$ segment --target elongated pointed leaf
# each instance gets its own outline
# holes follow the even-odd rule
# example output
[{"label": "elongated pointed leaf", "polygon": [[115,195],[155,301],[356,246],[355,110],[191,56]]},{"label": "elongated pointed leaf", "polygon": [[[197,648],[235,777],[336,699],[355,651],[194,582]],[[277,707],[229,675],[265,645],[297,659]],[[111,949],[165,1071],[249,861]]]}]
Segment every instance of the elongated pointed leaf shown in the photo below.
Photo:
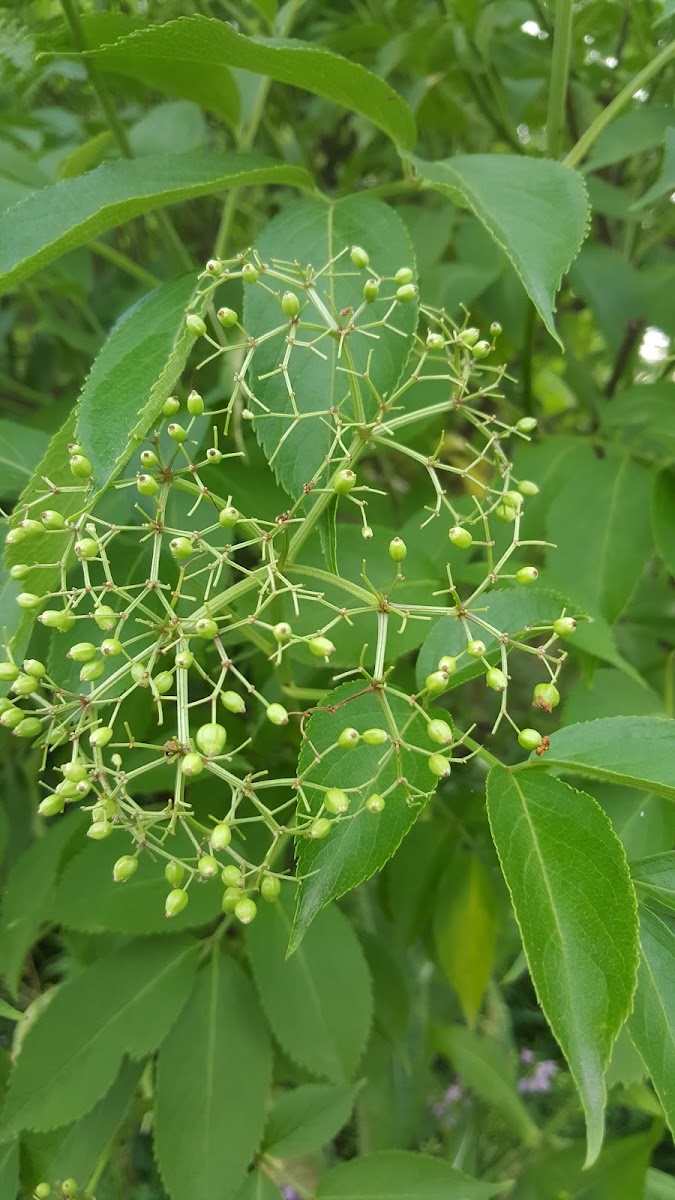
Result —
[{"label": "elongated pointed leaf", "polygon": [[506,155],[460,155],[436,162],[411,159],[424,182],[468,205],[510,260],[551,335],[559,341],[553,318],[556,293],[563,277],[579,250],[588,230],[590,211],[583,178],[575,171],[554,161]]},{"label": "elongated pointed leaf", "polygon": [[294,39],[252,38],[238,32],[231,23],[196,15],[182,18],[135,32],[110,46],[88,53],[87,57],[102,69],[142,78],[147,71],[151,80],[160,70],[167,80],[175,73],[206,71],[209,78],[214,68],[234,67],[239,70],[250,71],[316,94],[363,115],[401,146],[411,148],[415,139],[415,124],[411,111],[400,96],[385,82],[358,64],[318,46]]},{"label": "elongated pointed leaf", "polygon": [[588,1165],[597,1159],[603,1140],[605,1093],[604,1076],[614,1039],[630,1011],[637,967],[637,927],[635,898],[624,853],[606,815],[592,798],[553,778],[493,767],[488,779],[487,798],[491,829],[521,931],[532,979],[542,1008],[568,1062],[583,1103],[587,1121]]},{"label": "elongated pointed leaf", "polygon": [[673,985],[673,965],[675,961],[675,924],[671,916],[659,915],[641,904],[640,911],[640,935],[641,955],[633,1011],[628,1022],[629,1033],[649,1072],[671,1130],[675,1133],[675,989]]},{"label": "elongated pointed leaf", "polygon": [[608,717],[565,727],[552,734],[548,754],[532,761],[533,770],[543,765],[581,776],[648,790],[670,799],[675,799],[675,777],[673,771],[675,748],[675,720],[658,715]]},{"label": "elongated pointed leaf", "polygon": [[632,876],[638,892],[639,899],[645,899],[658,904],[667,909],[675,912],[675,851],[657,854],[633,863],[631,869]]},{"label": "elongated pointed leaf", "polygon": [[315,1152],[332,1140],[349,1119],[360,1085],[347,1085],[305,1084],[284,1093],[278,1098],[268,1120],[263,1144],[264,1152],[276,1158],[287,1159]]},{"label": "elongated pointed leaf", "polygon": [[233,1194],[258,1146],[264,1126],[266,1100],[271,1077],[271,1055],[267,1032],[252,986],[239,965],[225,955],[216,953],[198,976],[190,999],[171,1036],[160,1050],[157,1083],[155,1123],[155,1151],[162,1178],[173,1200],[191,1196],[204,1200],[225,1200]]},{"label": "elongated pointed leaf", "polygon": [[654,491],[652,513],[652,520],[654,539],[658,551],[671,575],[675,578],[675,522],[673,518],[675,511],[675,469],[669,468],[660,473],[656,480]]},{"label": "elongated pointed leaf", "polygon": [[322,1177],[317,1194],[317,1200],[414,1200],[458,1200],[488,1200],[506,1190],[508,1183],[489,1183],[472,1179],[454,1168],[442,1158],[398,1150],[390,1150],[363,1155],[334,1167]]},{"label": "elongated pointed leaf", "polygon": [[540,1139],[539,1131],[517,1090],[515,1065],[498,1044],[461,1026],[450,1026],[437,1031],[435,1038],[437,1048],[450,1060],[465,1086],[469,1088],[491,1108],[495,1110],[525,1145],[532,1146]]},{"label": "elongated pointed leaf", "polygon": [[458,996],[464,1017],[471,1027],[475,1025],[492,972],[496,946],[498,923],[497,899],[492,877],[477,855],[459,851],[451,860],[438,890],[434,915],[434,936],[437,959]]},{"label": "elongated pointed leaf", "polygon": [[11,1076],[2,1117],[3,1139],[23,1129],[46,1131],[80,1118],[104,1095],[113,1082],[125,1054],[138,1059],[156,1049],[176,1019],[190,991],[196,965],[197,943],[186,938],[174,939],[150,939],[129,944],[99,960],[60,987],[53,999],[26,1033],[24,1044]]},{"label": "elongated pointed leaf", "polygon": [[84,244],[100,234],[141,214],[178,201],[190,199],[246,184],[273,183],[303,188],[311,188],[311,179],[303,169],[284,165],[259,154],[183,154],[147,156],[133,161],[113,161],[104,163],[93,171],[36,191],[0,217],[0,294],[69,251]]}]

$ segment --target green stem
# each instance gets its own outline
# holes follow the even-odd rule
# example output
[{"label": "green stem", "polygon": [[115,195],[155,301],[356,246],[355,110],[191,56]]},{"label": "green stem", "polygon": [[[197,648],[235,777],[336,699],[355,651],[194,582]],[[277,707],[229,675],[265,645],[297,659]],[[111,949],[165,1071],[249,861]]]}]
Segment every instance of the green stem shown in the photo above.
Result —
[{"label": "green stem", "polygon": [[564,159],[565,166],[575,167],[583,160],[599,136],[629,102],[635,93],[675,57],[675,40],[672,40],[636,75],[626,85],[611,102],[596,118]]},{"label": "green stem", "polygon": [[554,38],[546,129],[547,133],[548,156],[556,160],[560,156],[562,136],[565,120],[567,91],[571,53],[573,16],[573,0],[557,0],[556,4]]},{"label": "green stem", "polygon": [[89,250],[110,262],[126,273],[140,282],[152,288],[157,286],[162,282],[159,278],[136,263],[126,255],[106,243],[97,240],[88,243]]}]

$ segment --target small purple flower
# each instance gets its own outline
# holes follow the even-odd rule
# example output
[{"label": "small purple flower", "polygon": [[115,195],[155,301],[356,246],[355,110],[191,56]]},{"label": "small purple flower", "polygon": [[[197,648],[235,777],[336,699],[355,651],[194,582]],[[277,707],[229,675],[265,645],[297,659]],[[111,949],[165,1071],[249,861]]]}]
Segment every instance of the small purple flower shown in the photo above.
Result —
[{"label": "small purple flower", "polygon": [[290,1185],[286,1185],[282,1187],[282,1195],[285,1200],[301,1200],[300,1194]]},{"label": "small purple flower", "polygon": [[459,1102],[462,1097],[462,1090],[459,1084],[456,1082],[448,1088],[443,1097],[445,1104],[453,1104]]},{"label": "small purple flower", "polygon": [[532,1065],[535,1061],[535,1054],[533,1050],[525,1048],[521,1050],[520,1057],[522,1062],[527,1065]]},{"label": "small purple flower", "polygon": [[531,1075],[525,1076],[518,1081],[518,1090],[522,1093],[548,1093],[551,1089],[551,1081],[557,1070],[557,1064],[551,1060],[542,1060],[535,1065]]}]

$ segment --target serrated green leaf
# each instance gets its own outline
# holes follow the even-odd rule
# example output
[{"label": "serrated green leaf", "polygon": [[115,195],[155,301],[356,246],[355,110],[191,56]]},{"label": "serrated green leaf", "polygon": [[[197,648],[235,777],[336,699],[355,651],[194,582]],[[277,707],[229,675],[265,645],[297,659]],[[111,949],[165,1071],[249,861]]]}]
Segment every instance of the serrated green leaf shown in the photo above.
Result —
[{"label": "serrated green leaf", "polygon": [[497,1112],[525,1145],[534,1146],[539,1139],[539,1131],[517,1092],[515,1066],[497,1044],[461,1026],[450,1026],[436,1031],[435,1038],[436,1046],[451,1062],[464,1084]]},{"label": "serrated green leaf", "polygon": [[675,578],[675,469],[670,468],[659,474],[655,482],[652,512],[652,520],[654,539],[657,550],[671,575]]},{"label": "serrated green leaf", "polygon": [[284,1093],[277,1099],[268,1119],[263,1140],[263,1151],[277,1159],[289,1159],[316,1152],[333,1139],[348,1121],[359,1089],[359,1085],[341,1085],[305,1084]]},{"label": "serrated green leaf", "polygon": [[42,457],[48,445],[49,437],[45,432],[13,421],[2,419],[0,423],[0,469],[2,473],[0,485],[0,493],[3,499],[11,500],[16,498],[30,478],[36,465]]},{"label": "serrated green leaf", "polygon": [[432,162],[411,158],[415,168],[425,182],[454,198],[459,194],[508,257],[551,335],[560,343],[553,320],[555,296],[563,277],[580,248],[588,229],[590,212],[582,176],[560,163],[548,160],[502,155],[473,154]]},{"label": "serrated green leaf", "polygon": [[[484,627],[485,623],[517,640],[525,640],[533,627],[543,624],[551,625],[569,603],[558,593],[538,589],[530,590],[519,588],[497,590],[481,596],[476,602],[474,618],[469,610],[467,617],[471,634],[485,643],[487,657],[492,661],[499,654],[500,644],[498,638]],[[443,655],[455,656],[464,653],[464,657],[455,673],[449,677],[448,691],[485,672],[485,665],[480,661],[468,660],[465,654],[467,639],[461,620],[453,616],[439,618],[432,627],[420,649],[416,667],[417,685],[422,688],[426,676],[437,669],[438,662]]]},{"label": "serrated green leaf", "polygon": [[487,781],[488,814],[494,840],[518,920],[534,986],[546,1018],[565,1055],[583,1103],[587,1122],[588,1166],[597,1159],[603,1140],[605,1092],[604,1076],[613,1042],[630,1010],[637,966],[637,927],[635,898],[624,853],[606,815],[592,798],[554,778],[493,767]]},{"label": "serrated green leaf", "polygon": [[[300,886],[291,946],[295,950],[320,908],[370,877],[389,859],[415,821],[428,796],[435,790],[436,781],[429,771],[426,758],[403,747],[397,752],[390,743],[374,748],[361,743],[356,748],[345,750],[339,747],[318,763],[314,763],[315,750],[320,753],[334,744],[341,729],[348,724],[361,732],[370,727],[383,727],[390,732],[403,731],[407,743],[430,750],[424,719],[397,697],[386,697],[395,728],[390,728],[390,718],[377,692],[365,691],[360,684],[346,683],[329,693],[307,724],[307,734],[300,751],[298,773],[308,772],[307,781],[325,788],[334,787],[350,792],[353,810],[371,794],[388,791],[384,810],[377,816],[364,810],[352,818],[336,822],[327,838],[320,841],[299,838],[297,848],[298,870],[305,878]],[[315,812],[321,802],[321,791],[308,790],[308,801]],[[395,783],[403,777],[407,784]]]},{"label": "serrated green leaf", "polygon": [[401,1150],[390,1150],[363,1155],[334,1167],[322,1177],[317,1193],[317,1200],[487,1200],[504,1192],[510,1185],[506,1183],[489,1183],[472,1179],[455,1169],[445,1159]]},{"label": "serrated green leaf", "polygon": [[[414,118],[404,100],[385,82],[360,65],[316,45],[294,39],[252,38],[238,32],[231,23],[195,15],[140,30],[107,47],[87,53],[87,57],[100,68],[137,77],[148,74],[150,79],[161,70],[167,80],[200,73],[207,79],[217,78],[217,72],[227,67],[253,72],[313,93],[363,115],[401,146],[410,148],[416,139]],[[179,92],[209,108],[206,101],[184,91]]]},{"label": "serrated green leaf", "polygon": [[675,852],[657,854],[633,863],[631,867],[631,873],[638,892],[638,898],[653,901],[668,909],[675,911]]},{"label": "serrated green leaf", "polygon": [[2,1118],[3,1139],[23,1129],[46,1131],[82,1117],[107,1091],[116,1077],[124,1054],[140,1059],[158,1047],[174,1023],[189,994],[196,966],[198,944],[187,938],[135,941],[100,959],[58,989],[54,997],[27,1032],[10,1080]]},{"label": "serrated green leaf", "polygon": [[[247,933],[248,950],[258,991],[272,1029],[286,1053],[316,1076],[340,1083],[353,1078],[365,1046],[372,1018],[372,999],[369,975],[363,951],[349,922],[335,905],[322,910],[300,946],[290,958],[286,956],[292,925],[292,901],[288,898],[260,911]],[[344,980],[349,980],[349,1000],[345,1003]]]},{"label": "serrated green leaf", "polygon": [[472,853],[458,851],[451,860],[437,891],[434,915],[434,939],[437,959],[458,996],[465,1019],[471,1028],[475,1025],[492,972],[495,954],[498,923],[497,899],[492,877],[478,857]]},{"label": "serrated green leaf", "polygon": [[562,728],[550,736],[550,747],[545,756],[533,760],[527,770],[543,767],[651,791],[670,799],[675,799],[675,783],[673,775],[673,765],[675,750],[675,721],[663,715],[609,717]]},{"label": "serrated green leaf", "polygon": [[239,965],[222,953],[215,952],[206,966],[199,972],[190,998],[171,1035],[160,1050],[157,1078],[155,1118],[155,1153],[163,1181],[174,1200],[190,1195],[205,1200],[220,1200],[231,1195],[243,1177],[261,1139],[265,1118],[265,1106],[271,1078],[271,1054],[267,1032],[252,986]]},{"label": "serrated green leaf", "polygon": [[311,189],[311,180],[305,169],[283,165],[260,154],[191,154],[146,156],[141,159],[106,162],[91,172],[41,189],[29,196],[0,217],[0,294],[70,250],[82,245],[100,234],[141,214],[175,202],[191,199],[247,184],[271,183]]},{"label": "serrated green leaf", "polygon": [[675,927],[672,919],[664,914],[660,916],[646,907],[640,906],[640,961],[637,986],[632,1013],[628,1020],[628,1031],[650,1075],[671,1131],[675,1133],[675,990],[673,986],[673,964],[675,960]]},{"label": "serrated green leaf", "polygon": [[[391,277],[400,266],[414,266],[413,252],[406,228],[398,215],[384,203],[364,196],[354,196],[331,203],[310,199],[288,208],[268,224],[255,245],[264,261],[279,257],[281,249],[285,258],[322,268],[330,259],[355,243],[367,249],[374,272]],[[299,496],[333,449],[334,433],[324,416],[304,417],[289,431],[293,409],[284,378],[277,370],[286,346],[287,324],[280,320],[279,300],[264,288],[247,288],[244,307],[244,325],[252,337],[280,326],[279,333],[261,344],[255,354],[252,388],[257,398],[276,416],[259,415],[252,424],[282,486],[293,497]],[[344,402],[350,421],[354,418],[348,378],[336,367],[345,365],[344,355],[338,364],[339,339],[323,338],[320,348],[326,360],[299,346],[291,355],[288,368],[297,411],[302,414],[323,412]],[[404,369],[417,319],[417,306],[414,302],[399,307],[392,322],[406,337],[387,328],[379,329],[377,343],[369,337],[350,337],[346,344],[357,371],[364,372],[369,353],[374,349],[368,375],[380,394],[391,391]],[[327,272],[316,281],[317,294],[331,313],[360,306],[367,273],[355,271],[348,259],[348,265],[337,264],[335,273]],[[391,301],[379,299],[368,306],[367,323],[383,319]],[[365,415],[373,419],[377,414],[377,403],[370,391],[362,390]],[[317,313],[309,302],[310,320],[316,321]],[[383,297],[394,292],[382,286]],[[271,371],[278,372],[266,379],[260,378]]]}]

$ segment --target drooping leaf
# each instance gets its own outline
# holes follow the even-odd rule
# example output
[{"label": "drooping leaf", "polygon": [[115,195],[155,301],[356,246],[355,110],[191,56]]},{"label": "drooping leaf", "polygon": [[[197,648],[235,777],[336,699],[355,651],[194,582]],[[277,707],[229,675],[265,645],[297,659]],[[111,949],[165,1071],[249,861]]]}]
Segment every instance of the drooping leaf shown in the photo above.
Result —
[{"label": "drooping leaf", "polygon": [[463,1083],[498,1113],[523,1143],[530,1146],[535,1145],[539,1138],[539,1131],[518,1093],[515,1066],[497,1043],[458,1025],[445,1027],[435,1031],[435,1043],[439,1051],[449,1058]]},{"label": "drooping leaf", "polygon": [[565,1055],[583,1103],[587,1121],[588,1165],[597,1159],[603,1139],[605,1092],[604,1076],[614,1039],[630,1011],[636,971],[637,924],[635,898],[623,850],[604,813],[592,798],[551,777],[493,767],[488,779],[488,814],[494,840],[514,906],[534,986],[545,1015]]},{"label": "drooping leaf", "polygon": [[[294,410],[283,375],[277,370],[286,346],[287,324],[280,316],[279,299],[260,287],[246,289],[243,323],[251,336],[279,328],[278,334],[259,345],[253,364],[252,391],[274,416],[260,413],[252,424],[282,486],[292,497],[298,497],[333,448],[334,433],[324,414],[344,401],[350,421],[355,415],[349,395],[349,377],[336,368],[348,366],[345,355],[350,352],[356,371],[364,371],[371,350],[370,379],[380,394],[391,391],[401,374],[407,360],[417,316],[416,302],[399,306],[391,322],[401,333],[384,327],[376,330],[378,341],[354,333],[348,337],[339,362],[340,339],[325,336],[318,347],[326,359],[301,346],[292,350],[288,368],[297,413],[305,415],[291,427]],[[318,272],[335,256],[356,243],[366,248],[374,271],[390,278],[400,266],[415,266],[407,229],[396,213],[382,202],[355,195],[329,204],[318,200],[304,201],[286,209],[269,223],[255,245],[264,261],[279,257],[281,246],[285,258],[311,263]],[[348,257],[316,280],[317,295],[331,314],[360,306],[366,274],[355,271]],[[361,323],[382,320],[389,307],[394,288],[382,286],[382,298],[372,303]],[[364,410],[369,418],[377,416],[377,403],[370,391],[363,389]],[[313,302],[308,302],[305,320],[318,321]],[[308,340],[300,325],[300,340]],[[277,372],[266,379],[261,378],[271,371]],[[308,412],[324,416],[307,417]]]},{"label": "drooping leaf", "polygon": [[628,1021],[628,1031],[649,1072],[671,1131],[675,1131],[675,990],[673,986],[673,964],[675,960],[675,925],[672,918],[666,914],[658,915],[645,906],[640,905],[640,961],[637,986],[632,1013]]},{"label": "drooping leaf", "polygon": [[239,32],[228,22],[196,15],[139,30],[109,46],[88,53],[87,57],[101,69],[143,78],[148,77],[153,86],[166,87],[166,81],[183,81],[180,94],[207,107],[214,107],[204,96],[188,95],[187,86],[194,86],[189,78],[195,74],[210,82],[218,79],[223,68],[232,67],[262,75],[321,96],[364,116],[404,148],[410,148],[416,139],[414,118],[404,100],[385,82],[358,64],[316,45],[293,39],[249,37]]},{"label": "drooping leaf", "polygon": [[[390,858],[414,822],[436,782],[429,771],[424,757],[402,747],[398,752],[391,743],[373,747],[361,743],[352,749],[337,748],[316,764],[313,751],[320,753],[335,744],[340,731],[346,724],[362,732],[367,728],[383,727],[392,733],[405,731],[405,742],[429,749],[424,721],[403,701],[393,696],[387,698],[396,729],[390,729],[388,715],[377,693],[348,682],[328,694],[322,707],[311,716],[299,757],[298,772],[308,771],[308,781],[323,788],[339,788],[350,793],[352,810],[373,794],[388,791],[384,810],[377,815],[364,810],[352,819],[336,822],[327,838],[320,840],[298,839],[297,854],[299,873],[306,877],[300,885],[291,948],[295,949],[321,907],[370,877]],[[314,812],[321,805],[321,792],[312,788],[306,795]],[[402,778],[408,782],[396,784]]]},{"label": "drooping leaf", "polygon": [[466,1021],[471,1027],[475,1024],[492,972],[495,954],[498,922],[497,898],[491,876],[477,855],[460,852],[453,856],[437,892],[434,915],[434,938],[437,958],[458,998]]},{"label": "drooping leaf", "polygon": [[647,899],[656,903],[669,910],[675,911],[675,852],[670,851],[643,859],[632,864],[631,873],[638,892],[639,900]]},{"label": "drooping leaf", "polygon": [[360,1085],[347,1085],[305,1084],[284,1093],[277,1099],[268,1119],[263,1142],[263,1151],[275,1158],[286,1159],[298,1157],[315,1152],[332,1140],[348,1121]]},{"label": "drooping leaf", "polygon": [[[316,1076],[340,1083],[353,1078],[365,1046],[372,1018],[372,997],[369,975],[362,949],[350,924],[336,906],[327,907],[318,916],[291,958],[286,957],[292,925],[292,902],[284,899],[260,912],[248,931],[248,948],[256,984],[271,1027],[286,1053]],[[349,980],[349,1002],[345,1004],[345,994],[339,980]]]},{"label": "drooping leaf", "polygon": [[138,1059],[156,1049],[174,1023],[190,991],[196,966],[197,944],[186,938],[159,939],[130,943],[101,958],[59,988],[51,1002],[29,1028],[10,1080],[2,1120],[3,1138],[23,1129],[47,1131],[81,1117],[106,1093],[115,1078],[125,1054]]},{"label": "drooping leaf", "polygon": [[474,154],[458,156],[436,162],[412,159],[419,174],[426,183],[468,205],[508,257],[551,335],[558,340],[553,319],[556,293],[563,277],[579,250],[588,230],[589,206],[582,177],[570,168],[549,160],[511,156]]},{"label": "drooping leaf", "polygon": [[413,1200],[467,1200],[487,1200],[504,1192],[510,1185],[506,1183],[489,1183],[470,1178],[454,1168],[442,1158],[400,1150],[390,1150],[363,1155],[334,1167],[322,1177],[317,1194],[317,1200]]},{"label": "drooping leaf", "polygon": [[4,500],[14,500],[28,481],[35,467],[44,454],[49,441],[48,435],[41,430],[9,420],[0,420],[0,492]]},{"label": "drooping leaf", "polygon": [[160,1050],[157,1080],[155,1123],[155,1154],[165,1186],[174,1200],[190,1195],[206,1200],[224,1200],[234,1192],[259,1144],[265,1120],[265,1107],[271,1076],[271,1055],[267,1032],[253,988],[239,965],[226,955],[216,952],[198,975],[191,996],[172,1033]]},{"label": "drooping leaf", "polygon": [[667,798],[675,799],[675,780],[673,776],[673,755],[675,751],[675,722],[663,715],[607,717],[561,728],[550,736],[550,748],[544,756],[532,761],[532,769],[543,766],[587,777],[652,791]]},{"label": "drooping leaf", "polygon": [[0,217],[0,293],[6,291],[68,251],[84,244],[101,233],[146,212],[178,201],[190,199],[246,184],[273,183],[302,188],[311,188],[311,179],[302,168],[287,166],[259,154],[182,154],[145,156],[141,159],[106,162],[91,172],[41,189],[29,196]]},{"label": "drooping leaf", "polygon": [[656,547],[671,575],[675,578],[675,521],[673,517],[675,510],[675,470],[668,469],[659,474],[656,480],[654,491],[652,514],[653,531]]}]

